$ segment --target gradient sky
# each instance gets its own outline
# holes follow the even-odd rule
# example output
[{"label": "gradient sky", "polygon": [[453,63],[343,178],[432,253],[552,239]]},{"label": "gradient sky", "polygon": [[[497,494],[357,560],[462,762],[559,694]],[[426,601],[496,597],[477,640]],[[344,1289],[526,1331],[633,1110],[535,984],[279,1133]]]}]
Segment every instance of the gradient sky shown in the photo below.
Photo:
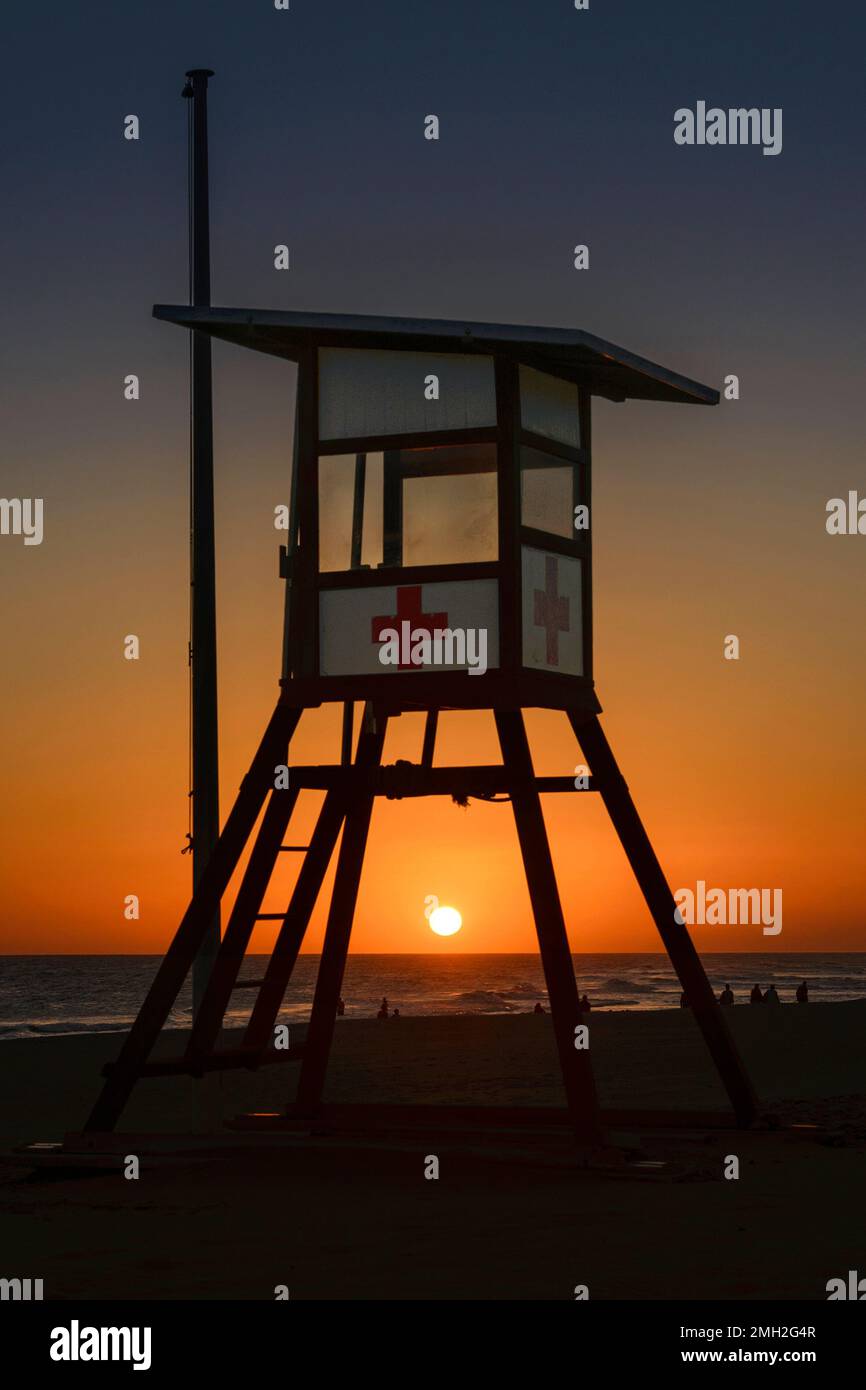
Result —
[{"label": "gradient sky", "polygon": [[[737,372],[742,398],[712,410],[647,403],[596,404],[594,436],[595,670],[606,730],[673,886],[782,887],[785,930],[769,939],[755,926],[696,928],[703,949],[839,950],[863,948],[866,537],[828,537],[825,502],[866,486],[863,460],[866,218],[862,191],[862,62],[866,25],[859,5],[738,0],[724,5],[596,0],[581,14],[566,0],[439,0],[434,4],[298,0],[283,14],[270,1],[14,6],[4,18],[1,255],[4,277],[1,495],[45,498],[45,542],[38,548],[1,536],[0,950],[146,953],[164,949],[187,900],[191,864],[180,855],[187,826],[187,335],[150,317],[152,303],[187,300],[185,68],[210,65],[214,303],[580,326],[711,385]],[[287,364],[219,343],[214,345],[222,812],[225,816],[276,695],[282,602],[272,508],[287,499],[294,377]],[[510,807],[430,801],[378,804],[352,944],[356,951],[531,951],[535,944]],[[573,950],[655,950],[658,940],[599,799],[548,798],[547,815]],[[679,148],[673,142],[674,110],[697,103],[784,108],[784,150],[773,159],[754,148]],[[440,760],[497,760],[490,716],[444,716]],[[534,713],[528,719],[540,773],[570,773],[578,759],[564,716]],[[337,753],[337,717],[325,710],[305,716],[293,759],[324,760]],[[463,910],[462,935],[438,943],[422,916],[427,893]],[[396,722],[384,756],[418,756],[420,719]],[[285,865],[265,909],[284,907],[291,880]],[[291,246],[292,271],[273,270],[275,243]],[[141,401],[123,401],[123,377],[141,376]],[[571,268],[575,243],[590,245],[590,271]],[[722,660],[725,634],[740,636],[741,661]],[[141,661],[123,660],[124,634],[140,636]],[[440,116],[439,143],[422,139],[425,114]],[[141,119],[139,143],[122,139],[127,113]],[[141,896],[141,920],[123,919],[127,893]],[[307,947],[318,949],[324,917],[320,903]]]}]

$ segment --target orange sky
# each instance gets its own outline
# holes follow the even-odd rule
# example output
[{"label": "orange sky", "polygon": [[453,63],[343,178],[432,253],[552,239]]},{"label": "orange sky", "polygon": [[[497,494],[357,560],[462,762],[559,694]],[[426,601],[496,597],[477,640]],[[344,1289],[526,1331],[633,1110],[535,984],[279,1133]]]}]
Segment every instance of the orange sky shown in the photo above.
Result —
[{"label": "orange sky", "polygon": [[[696,928],[695,941],[705,950],[840,950],[861,948],[866,859],[862,846],[866,775],[863,538],[826,536],[824,503],[856,483],[856,453],[817,470],[814,441],[795,424],[756,415],[742,402],[708,410],[638,403],[596,406],[594,449],[595,662],[604,725],[672,886],[782,887],[785,930],[771,939],[754,926]],[[117,408],[98,438],[71,430],[64,442],[66,472],[45,499],[45,543],[23,551],[13,537],[0,539],[5,675],[0,700],[3,777],[0,949],[7,952],[161,952],[169,941],[189,894],[190,862],[180,854],[187,826],[187,572],[184,335],[160,326],[163,353],[178,381],[172,402],[142,402],[135,430]],[[227,811],[276,695],[282,601],[272,508],[288,498],[285,443],[291,437],[292,373],[283,363],[216,346],[218,583],[222,816]],[[352,944],[354,951],[521,951],[536,949],[510,806],[473,803],[467,812],[446,801],[382,802],[376,808]],[[655,950],[657,937],[598,797],[548,797],[546,813],[573,950]],[[491,716],[450,714],[440,721],[439,761],[497,761]],[[539,773],[569,774],[579,760],[565,716],[534,711],[527,718]],[[324,761],[337,756],[337,714],[327,709],[305,715],[291,760]],[[422,913],[430,892],[462,910],[465,929],[447,942],[433,937]],[[385,760],[420,754],[421,717],[405,716],[391,726]],[[92,474],[93,452],[117,450],[117,488],[107,492]],[[283,864],[264,908],[285,906],[292,869]],[[308,792],[289,838],[301,843],[318,801]],[[141,920],[125,921],[122,902],[129,892],[141,897]],[[306,948],[318,950],[325,916],[320,900]],[[740,662],[721,657],[726,633],[740,636]],[[140,637],[141,661],[122,659],[126,633]],[[35,496],[45,440],[27,463]],[[262,928],[253,949],[267,949],[272,932]]]}]

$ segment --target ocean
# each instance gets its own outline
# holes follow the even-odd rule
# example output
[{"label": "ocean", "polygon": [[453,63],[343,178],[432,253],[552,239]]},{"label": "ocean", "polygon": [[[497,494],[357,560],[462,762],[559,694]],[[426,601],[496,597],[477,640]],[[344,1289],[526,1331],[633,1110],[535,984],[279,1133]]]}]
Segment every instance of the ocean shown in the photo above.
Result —
[{"label": "ocean", "polygon": [[[547,1003],[539,957],[533,954],[357,955],[348,958],[343,990],[347,1017],[374,1017],[383,996],[404,1015],[501,1014],[531,1011],[537,1002]],[[41,956],[0,956],[0,1039],[124,1030],[132,1022],[161,960],[156,956]],[[781,953],[705,954],[702,959],[716,992],[730,982],[737,1003],[746,1003],[752,985],[774,983],[783,1003],[792,1002],[797,985],[806,978],[813,1003],[866,997],[866,953]],[[664,954],[579,954],[573,957],[579,991],[587,993],[593,1008],[608,1010],[648,1010],[678,1007],[680,987]],[[300,956],[280,1017],[287,1021],[307,1019],[311,1005],[319,956]],[[230,1027],[245,1022],[255,991],[241,991],[235,997],[225,1019]],[[186,986],[168,1020],[168,1027],[188,1028],[191,1016],[191,992]],[[240,978],[261,978],[268,957],[248,956]]]}]

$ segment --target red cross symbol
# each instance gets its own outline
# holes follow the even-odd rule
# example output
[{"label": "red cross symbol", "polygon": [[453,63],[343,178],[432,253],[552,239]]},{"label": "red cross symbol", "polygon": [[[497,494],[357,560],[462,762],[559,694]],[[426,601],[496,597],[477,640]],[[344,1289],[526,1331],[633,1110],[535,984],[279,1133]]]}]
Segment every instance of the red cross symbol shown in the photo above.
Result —
[{"label": "red cross symbol", "polygon": [[[383,632],[387,629],[396,629],[400,639],[400,653],[404,653],[403,631],[402,623],[408,623],[410,643],[416,635],[427,634],[432,640],[434,628],[444,628],[447,624],[447,612],[426,614],[422,611],[421,585],[397,587],[397,614],[392,616],[376,617],[372,619],[372,640],[381,642]],[[419,660],[413,663],[411,659],[406,662],[401,661],[397,669],[408,669],[420,667],[423,663]]]},{"label": "red cross symbol", "polygon": [[557,560],[555,556],[545,555],[545,590],[534,590],[534,624],[546,629],[546,660],[549,665],[559,666],[558,633],[570,631],[569,618],[569,598],[557,594]]}]

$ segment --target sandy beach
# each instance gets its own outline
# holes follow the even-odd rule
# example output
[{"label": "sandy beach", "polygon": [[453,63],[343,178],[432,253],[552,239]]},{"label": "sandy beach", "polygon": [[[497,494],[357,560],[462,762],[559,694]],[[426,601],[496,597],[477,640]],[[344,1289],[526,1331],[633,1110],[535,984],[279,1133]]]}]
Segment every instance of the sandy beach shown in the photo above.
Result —
[{"label": "sandy beach", "polygon": [[[13,1160],[14,1146],[78,1129],[98,1089],[100,1068],[119,1048],[118,1035],[86,1035],[3,1042],[0,1120],[3,1265],[45,1280],[45,1298],[272,1298],[279,1283],[300,1299],[572,1299],[575,1284],[586,1283],[592,1298],[825,1299],[825,1281],[863,1262],[866,1215],[850,1195],[860,1190],[866,1135],[866,1001],[730,1011],[731,1025],[766,1111],[782,1128],[749,1132],[695,1128],[683,1133],[652,1131],[611,1136],[633,1156],[667,1159],[670,1167],[655,1178],[582,1172],[548,1153],[438,1137],[435,1148],[422,1131],[397,1143],[326,1138],[206,1163],[142,1161],[140,1179],[128,1182],[119,1171],[81,1178],[36,1179]],[[562,1101],[549,1017],[406,1018],[388,1023],[339,1021],[326,1100],[474,1104],[558,1105]],[[591,1046],[603,1106],[723,1110],[725,1102],[689,1012],[594,1014]],[[294,1093],[295,1064],[209,1078],[193,1103],[193,1083],[184,1078],[142,1081],[120,1127],[126,1132],[181,1132],[249,1110],[275,1110]],[[440,1180],[424,1180],[424,1159],[432,1151],[440,1157]],[[722,1177],[728,1154],[740,1159],[739,1180]],[[819,1124],[809,1137],[788,1127],[794,1122]],[[177,1052],[179,1038],[168,1035],[163,1050]]]}]

